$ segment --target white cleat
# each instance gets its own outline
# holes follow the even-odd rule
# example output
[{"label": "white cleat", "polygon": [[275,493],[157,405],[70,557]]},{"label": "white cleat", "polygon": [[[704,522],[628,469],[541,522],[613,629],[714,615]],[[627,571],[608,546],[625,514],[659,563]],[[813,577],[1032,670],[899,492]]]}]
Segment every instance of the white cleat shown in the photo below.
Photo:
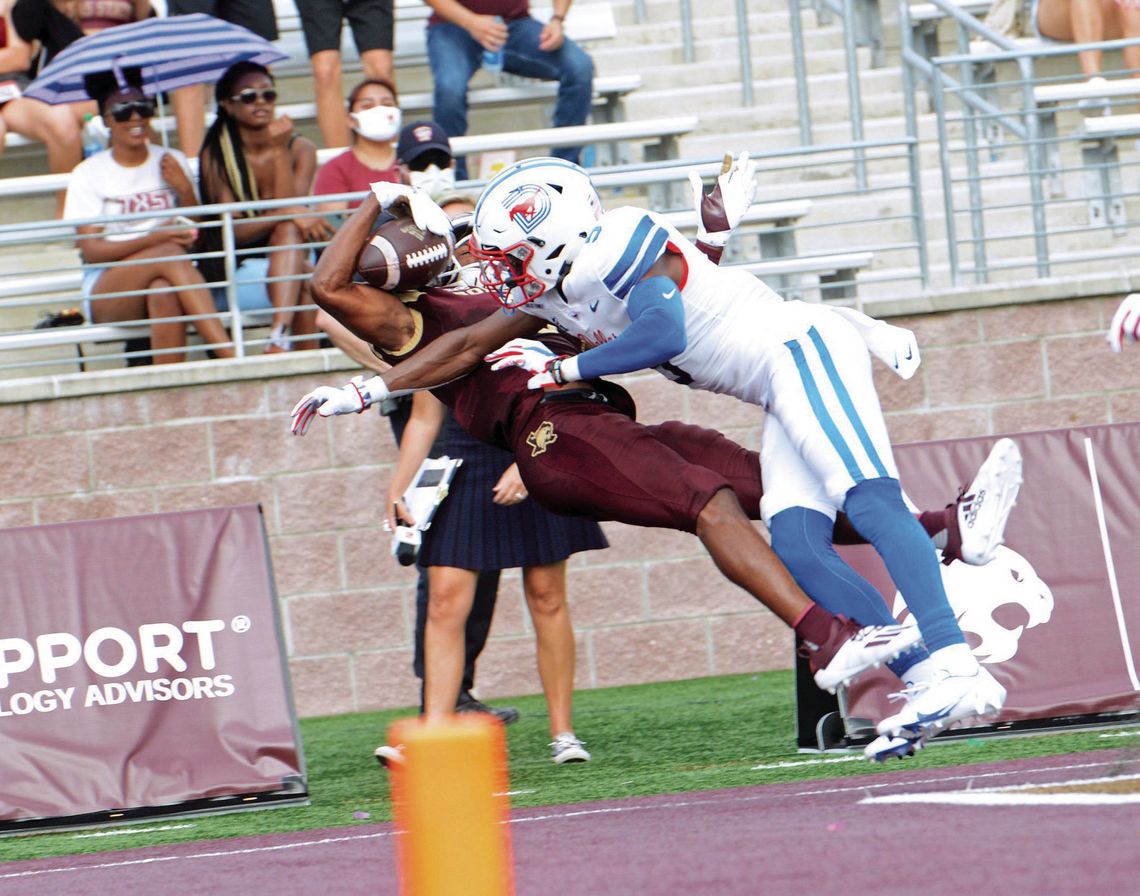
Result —
[{"label": "white cleat", "polygon": [[892,758],[904,759],[912,756],[925,745],[925,735],[913,736],[905,733],[899,736],[885,735],[880,735],[868,744],[864,749],[864,756],[869,760],[881,763],[885,763]]},{"label": "white cleat", "polygon": [[971,719],[997,715],[1003,707],[1007,694],[1006,689],[982,666],[978,665],[973,672],[966,674],[952,674],[945,670],[938,670],[931,681],[914,685],[900,692],[908,701],[901,711],[882,720],[877,726],[878,734],[916,737],[929,735]]},{"label": "white cleat", "polygon": [[1006,437],[996,442],[968,488],[957,499],[954,518],[951,522],[944,560],[960,559],[970,565],[981,566],[992,560],[998,546],[1003,543],[1004,531],[1022,482],[1022,457],[1016,443]]},{"label": "white cleat", "polygon": [[862,673],[897,658],[920,642],[921,634],[916,626],[884,625],[860,627],[856,622],[837,615],[827,641],[808,654],[815,682],[819,688],[833,693],[841,686],[845,686]]}]

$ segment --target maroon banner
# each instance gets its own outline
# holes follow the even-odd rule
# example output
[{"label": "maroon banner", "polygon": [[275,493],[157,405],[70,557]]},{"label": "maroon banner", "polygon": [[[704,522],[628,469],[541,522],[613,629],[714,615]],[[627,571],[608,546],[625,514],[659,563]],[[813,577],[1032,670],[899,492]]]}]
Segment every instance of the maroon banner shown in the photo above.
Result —
[{"label": "maroon banner", "polygon": [[134,808],[152,815],[248,803],[288,793],[288,803],[307,798],[301,748],[285,668],[261,508],[251,505],[0,530],[0,591],[4,608],[0,626],[0,823],[9,830],[28,820],[131,817]]},{"label": "maroon banner", "polygon": [[[1013,435],[1024,458],[1024,482],[997,556],[987,567],[971,567],[958,562],[942,567],[948,595],[975,655],[1009,691],[1006,707],[995,724],[1140,710],[1140,680],[1137,673],[1140,629],[1140,422]],[[997,437],[905,444],[895,450],[905,491],[920,508],[942,507],[958,485],[969,483]],[[878,719],[898,709],[887,696],[900,688],[898,680],[885,671],[862,679],[848,693],[847,715],[851,719]],[[878,557],[869,547],[843,548],[844,557],[882,592],[899,619],[910,618]]]}]

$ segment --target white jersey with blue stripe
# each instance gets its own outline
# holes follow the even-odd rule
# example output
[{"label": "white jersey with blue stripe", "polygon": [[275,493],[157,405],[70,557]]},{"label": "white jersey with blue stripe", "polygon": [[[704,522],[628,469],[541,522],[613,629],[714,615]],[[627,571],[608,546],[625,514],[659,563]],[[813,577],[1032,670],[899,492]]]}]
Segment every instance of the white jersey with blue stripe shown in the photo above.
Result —
[{"label": "white jersey with blue stripe", "polygon": [[542,317],[592,347],[615,339],[630,323],[626,302],[632,289],[668,248],[684,257],[687,271],[680,290],[684,308],[687,348],[659,369],[668,376],[694,388],[733,395],[761,405],[767,405],[766,375],[757,356],[804,332],[822,309],[797,302],[785,302],[761,281],[744,271],[717,267],[696,246],[655,213],[632,207],[619,207],[603,214],[557,292],[552,292],[523,307],[526,312]]},{"label": "white jersey with blue stripe", "polygon": [[898,475],[872,377],[868,352],[861,336],[852,325],[825,305],[784,300],[748,272],[715,266],[692,243],[654,213],[628,206],[604,213],[560,287],[522,308],[547,320],[592,348],[615,338],[630,324],[626,302],[632,289],[667,249],[681,254],[687,267],[681,290],[688,347],[659,368],[666,375],[694,388],[732,395],[767,409],[774,423],[765,426],[761,453],[765,480],[765,517],[787,506],[806,506],[834,514],[849,488],[865,479]]}]

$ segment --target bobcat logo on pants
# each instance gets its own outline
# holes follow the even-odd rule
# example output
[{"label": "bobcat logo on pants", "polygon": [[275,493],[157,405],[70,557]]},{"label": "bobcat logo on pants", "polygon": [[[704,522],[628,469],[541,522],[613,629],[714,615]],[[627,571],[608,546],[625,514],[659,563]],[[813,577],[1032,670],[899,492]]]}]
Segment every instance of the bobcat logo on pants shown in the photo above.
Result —
[{"label": "bobcat logo on pants", "polygon": [[553,424],[548,421],[544,421],[539,427],[528,435],[526,441],[528,445],[532,448],[532,458],[545,453],[549,446],[555,442],[558,437],[554,430]]}]

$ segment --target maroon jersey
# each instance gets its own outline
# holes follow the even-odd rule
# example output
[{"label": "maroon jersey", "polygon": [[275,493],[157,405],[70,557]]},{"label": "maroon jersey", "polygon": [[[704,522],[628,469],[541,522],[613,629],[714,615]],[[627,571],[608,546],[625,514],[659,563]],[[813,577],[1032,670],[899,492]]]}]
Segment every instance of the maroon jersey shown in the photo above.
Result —
[{"label": "maroon jersey", "polygon": [[[543,391],[528,390],[527,383],[531,374],[520,368],[513,367],[495,372],[487,362],[466,375],[430,391],[451,408],[458,423],[472,436],[484,442],[513,452],[512,425],[516,420],[527,416],[531,407],[541,399]],[[409,293],[401,297],[415,318],[415,336],[397,352],[372,346],[378,357],[393,365],[413,354],[447,332],[476,323],[499,310],[501,305],[493,294],[479,287],[430,287],[422,293]],[[557,354],[570,354],[579,351],[578,342],[551,329],[535,337]],[[592,381],[593,385],[611,395],[632,415],[632,401],[621,388],[613,384]]]},{"label": "maroon jersey", "polygon": [[[485,362],[468,374],[431,391],[453,410],[457,422],[475,438],[512,452],[531,496],[548,509],[566,515],[695,532],[700,512],[719,489],[732,488],[751,517],[759,518],[760,482],[759,457],[716,432],[676,421],[647,427],[633,422],[634,402],[623,388],[599,379],[559,393],[527,389],[530,374],[517,366],[496,372]],[[501,308],[494,295],[478,288],[453,288],[433,288],[404,297],[416,321],[415,336],[399,351],[374,350],[380,358],[394,364],[418,351],[443,333],[477,322]],[[536,337],[558,354],[573,353],[578,345],[564,334],[543,332]]]}]

